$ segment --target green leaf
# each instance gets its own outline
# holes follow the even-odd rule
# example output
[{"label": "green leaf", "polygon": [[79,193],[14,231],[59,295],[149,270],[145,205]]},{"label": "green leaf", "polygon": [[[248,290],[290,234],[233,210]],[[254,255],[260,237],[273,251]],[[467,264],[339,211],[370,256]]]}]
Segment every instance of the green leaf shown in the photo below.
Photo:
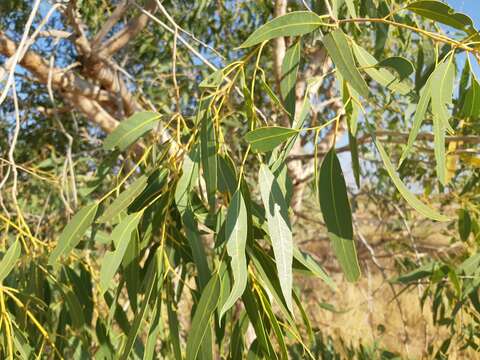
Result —
[{"label": "green leaf", "polygon": [[335,149],[332,148],[325,156],[321,166],[318,184],[320,205],[332,244],[336,256],[348,281],[353,282],[359,279],[360,272],[353,235],[352,219],[350,205],[348,199],[346,184],[338,158]]},{"label": "green leaf", "polygon": [[390,68],[394,70],[399,76],[399,80],[401,81],[409,77],[415,70],[413,64],[408,60],[402,57],[394,56],[383,60],[377,63],[375,67],[386,68]]},{"label": "green leaf", "polygon": [[369,98],[369,91],[368,87],[357,68],[352,54],[351,47],[348,42],[347,36],[339,29],[336,29],[323,37],[323,43],[336,67],[342,76],[359,94],[365,98]]},{"label": "green leaf", "polygon": [[357,15],[354,0],[345,0],[345,1],[347,8],[349,14],[351,18],[357,18]]},{"label": "green leaf", "polygon": [[300,62],[301,48],[301,42],[299,39],[296,43],[287,49],[282,65],[282,72],[281,77],[280,86],[282,97],[284,101],[285,107],[290,116],[292,123],[295,115],[296,95],[296,86],[297,74]]},{"label": "green leaf", "polygon": [[142,210],[151,205],[152,201],[156,199],[160,194],[164,187],[167,181],[168,177],[169,171],[166,169],[157,168],[148,178],[147,185],[143,190],[128,207],[128,213],[133,213]]},{"label": "green leaf", "polygon": [[278,183],[271,171],[265,164],[260,165],[259,179],[261,196],[265,209],[269,234],[271,239],[277,267],[278,274],[282,290],[288,308],[292,313],[292,272],[293,250],[293,242],[292,235],[288,213],[288,207]]},{"label": "green leaf", "polygon": [[461,113],[465,117],[472,117],[476,118],[480,117],[480,85],[476,78],[473,77],[471,85],[469,89],[467,90]]},{"label": "green leaf", "polygon": [[217,154],[214,125],[212,117],[208,115],[204,116],[202,123],[200,134],[201,155],[202,167],[206,185],[207,195],[209,205],[212,210],[215,208],[215,196],[217,188]]},{"label": "green leaf", "polygon": [[103,148],[106,150],[111,150],[116,147],[121,151],[124,150],[136,141],[136,140],[147,132],[155,128],[161,116],[160,114],[153,112],[139,112],[121,122],[113,132],[105,138]]},{"label": "green leaf", "polygon": [[247,266],[245,249],[247,238],[247,212],[244,200],[241,191],[237,190],[232,198],[231,202],[228,209],[225,228],[227,241],[227,252],[231,259],[231,268],[234,281],[230,294],[223,306],[220,312],[220,320],[224,314],[242,295],[247,283]]},{"label": "green leaf", "polygon": [[210,331],[210,320],[217,306],[220,293],[220,278],[218,274],[215,274],[210,280],[202,292],[200,299],[194,314],[190,331],[187,339],[186,350],[186,360],[192,360],[196,359],[207,331]]},{"label": "green leaf", "polygon": [[147,184],[147,177],[143,175],[137,179],[112,202],[107,208],[102,215],[98,218],[96,222],[101,223],[110,221],[113,217],[119,214],[128,207],[133,200],[144,190]]},{"label": "green leaf", "polygon": [[271,39],[282,36],[296,36],[306,34],[311,32],[318,28],[322,23],[322,19],[314,13],[309,11],[299,11],[295,12],[292,12],[274,19],[265,24],[253,32],[239,48],[245,48],[250,47]]},{"label": "green leaf", "polygon": [[378,69],[375,66],[378,62],[368,51],[354,43],[353,47],[353,51],[357,60],[359,64],[363,69],[370,77],[381,85],[384,86],[393,91],[395,91],[403,95],[409,93],[412,89],[412,87],[404,81],[405,82],[400,82],[396,77],[387,70],[382,68]]},{"label": "green leaf", "polygon": [[184,157],[182,168],[182,174],[176,186],[175,193],[175,202],[177,206],[178,211],[183,214],[187,208],[189,201],[191,189],[194,185],[198,177],[199,165],[199,156],[197,148],[194,148],[188,155]]},{"label": "green leaf", "polygon": [[411,128],[406,146],[402,153],[399,163],[399,167],[409,154],[412,148],[420,129],[430,102],[432,81],[430,77],[425,84],[424,88],[420,91],[420,98],[418,103],[416,107],[416,111],[414,116],[412,128]]},{"label": "green leaf", "polygon": [[127,337],[127,341],[121,355],[120,360],[124,360],[128,359],[133,346],[137,338],[139,330],[147,310],[154,287],[156,283],[155,281],[157,278],[157,268],[155,259],[153,260],[148,267],[145,277],[146,286],[145,287],[145,296],[143,300],[142,306],[139,312],[135,316],[134,320]]},{"label": "green leaf", "polygon": [[423,17],[439,22],[457,29],[465,31],[469,33],[475,32],[472,19],[469,17],[461,13],[457,13],[448,5],[438,1],[430,0],[424,0],[411,3],[406,8]]},{"label": "green leaf", "polygon": [[[463,242],[467,241],[471,231],[472,227],[472,223],[471,218],[467,210],[463,209],[462,208],[459,212],[458,226],[459,232],[460,237]],[[0,278],[1,280],[1,275]]]},{"label": "green leaf", "polygon": [[199,86],[201,88],[215,88],[219,86],[222,82],[223,78],[223,71],[224,70],[220,69],[211,74],[200,83]]},{"label": "green leaf", "polygon": [[282,127],[261,127],[249,132],[245,135],[245,139],[251,146],[254,151],[261,152],[267,152],[272,150],[279,145],[294,135],[298,134],[298,130]]},{"label": "green leaf", "polygon": [[9,248],[5,253],[0,263],[0,285],[3,281],[13,269],[15,267],[16,263],[19,258],[21,254],[21,245],[19,241],[20,240],[16,240]]},{"label": "green leaf", "polygon": [[402,196],[407,202],[411,206],[423,215],[431,219],[439,221],[448,221],[451,220],[447,217],[438,213],[429,207],[419,200],[416,196],[411,193],[402,181],[396,172],[389,158],[384,149],[382,144],[375,138],[375,144],[378,150],[386,169],[395,185]]},{"label": "green leaf", "polygon": [[452,103],[452,98],[455,73],[455,68],[452,57],[448,57],[440,63],[431,75],[432,79],[431,95],[433,119],[434,141],[434,150],[436,162],[436,169],[439,180],[442,185],[446,185],[446,166],[445,143],[445,130],[453,131],[449,124],[450,114],[446,105]]},{"label": "green leaf", "polygon": [[100,272],[100,283],[99,283],[101,294],[105,293],[108,289],[111,281],[119,267],[121,263],[131,239],[132,232],[135,230],[140,220],[142,213],[135,213],[126,216],[114,229],[111,235],[112,242],[115,242],[115,252],[107,251],[104,256]]},{"label": "green leaf", "polygon": [[318,263],[309,254],[305,253],[299,250],[295,245],[293,251],[294,260],[298,261],[301,265],[314,275],[324,281],[328,286],[334,290],[338,289],[337,288],[335,283],[332,279]]},{"label": "green leaf", "polygon": [[81,238],[92,223],[95,217],[98,207],[98,203],[93,203],[80,210],[71,220],[64,229],[59,239],[55,248],[49,256],[49,265],[54,265],[58,258],[67,254],[80,242]]}]

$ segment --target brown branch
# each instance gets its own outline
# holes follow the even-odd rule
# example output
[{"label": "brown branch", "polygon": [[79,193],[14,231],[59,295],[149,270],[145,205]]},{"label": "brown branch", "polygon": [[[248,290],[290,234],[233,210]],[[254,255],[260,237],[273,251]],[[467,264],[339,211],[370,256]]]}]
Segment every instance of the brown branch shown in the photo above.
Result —
[{"label": "brown branch", "polygon": [[132,2],[129,0],[124,0],[117,5],[115,9],[99,31],[93,39],[92,44],[92,48],[97,49],[101,42],[107,35],[108,33],[113,27],[123,16],[130,6]]}]

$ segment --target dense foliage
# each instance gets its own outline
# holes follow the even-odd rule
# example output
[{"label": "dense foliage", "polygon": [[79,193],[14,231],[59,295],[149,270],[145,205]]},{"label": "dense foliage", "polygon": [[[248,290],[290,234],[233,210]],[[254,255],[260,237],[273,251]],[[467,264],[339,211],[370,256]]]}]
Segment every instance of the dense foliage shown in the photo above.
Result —
[{"label": "dense foliage", "polygon": [[[311,277],[338,297],[343,296],[331,272],[341,272],[352,287],[373,270],[360,258],[365,251],[397,298],[412,287],[419,290],[420,306],[430,306],[434,326],[442,330],[442,337],[428,342],[420,356],[443,358],[474,355],[480,345],[480,212],[479,203],[480,85],[474,70],[480,59],[480,37],[471,19],[439,1],[366,0],[302,1],[73,1],[69,3],[13,0],[0,3],[0,57],[3,61],[0,135],[0,358],[197,359],[408,358],[411,354],[398,353],[377,344],[352,344],[325,333],[312,319],[309,294],[303,292],[303,277]],[[407,231],[405,237],[384,247],[400,253],[390,258],[388,274],[358,227],[358,212],[386,221],[389,232]],[[409,227],[419,219],[438,225],[449,237],[449,250],[439,254],[419,251]],[[301,244],[307,227],[328,237],[337,267],[329,271],[319,255],[305,250]],[[329,303],[320,306],[335,312]]]}]

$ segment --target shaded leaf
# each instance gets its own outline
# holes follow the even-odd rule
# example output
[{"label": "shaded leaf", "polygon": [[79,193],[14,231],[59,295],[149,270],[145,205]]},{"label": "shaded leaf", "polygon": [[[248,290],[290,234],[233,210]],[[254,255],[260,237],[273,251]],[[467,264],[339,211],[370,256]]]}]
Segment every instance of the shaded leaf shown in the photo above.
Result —
[{"label": "shaded leaf", "polygon": [[471,231],[472,225],[471,217],[470,216],[467,210],[463,209],[462,208],[459,212],[458,226],[459,232],[460,237],[462,241],[467,241]]},{"label": "shaded leaf", "polygon": [[200,143],[202,167],[206,186],[208,202],[211,209],[215,209],[215,195],[217,188],[217,155],[214,124],[212,118],[209,114],[203,117],[200,135]]},{"label": "shaded leaf", "polygon": [[298,130],[282,127],[277,127],[264,127],[258,128],[250,132],[245,135],[245,140],[251,145],[252,149],[258,152],[267,152],[272,150],[279,145],[294,135],[298,133]]},{"label": "shaded leaf", "polygon": [[348,42],[347,36],[339,29],[336,29],[323,37],[323,42],[337,69],[345,80],[362,96],[365,98],[369,97],[369,91],[368,87],[357,68],[351,51],[351,47]]},{"label": "shaded leaf", "polygon": [[222,84],[223,77],[223,73],[222,69],[220,69],[207,76],[204,80],[203,79],[199,85],[200,88],[215,88]]},{"label": "shaded leaf", "polygon": [[240,47],[241,48],[245,48],[250,47],[271,39],[282,36],[294,36],[301,35],[312,32],[322,24],[322,21],[320,17],[314,13],[309,11],[299,11],[295,12],[292,12],[274,19],[261,26],[261,27],[254,31]]},{"label": "shaded leaf", "polygon": [[356,281],[360,276],[360,272],[353,235],[352,219],[350,205],[348,199],[346,185],[345,181],[335,149],[331,149],[326,155],[322,163],[319,176],[319,195],[320,205],[332,244],[336,256],[348,281]]},{"label": "shaded leaf", "polygon": [[155,128],[161,116],[160,114],[153,112],[140,112],[121,122],[113,132],[107,136],[102,147],[106,150],[111,150],[116,147],[121,151],[125,150],[129,146],[135,142],[136,140],[147,132]]},{"label": "shaded leaf", "polygon": [[269,234],[271,239],[277,267],[278,274],[282,290],[288,309],[292,312],[292,272],[293,250],[293,242],[292,235],[288,213],[288,207],[278,183],[271,171],[266,165],[261,164],[259,174],[259,180],[261,196],[265,210]]},{"label": "shaded leaf", "polygon": [[48,264],[53,265],[59,257],[67,254],[80,242],[81,238],[92,223],[95,217],[98,207],[98,203],[93,203],[81,209],[69,222],[62,232],[56,246],[49,257]]}]

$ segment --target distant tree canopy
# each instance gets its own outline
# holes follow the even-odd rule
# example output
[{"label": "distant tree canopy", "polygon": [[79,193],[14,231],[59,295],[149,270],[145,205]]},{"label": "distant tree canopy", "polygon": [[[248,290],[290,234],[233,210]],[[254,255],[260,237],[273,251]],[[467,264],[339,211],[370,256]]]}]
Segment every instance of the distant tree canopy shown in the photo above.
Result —
[{"label": "distant tree canopy", "polygon": [[[326,353],[303,305],[306,295],[295,285],[294,276],[314,276],[335,290],[336,285],[316,255],[303,250],[300,243],[313,208],[322,217],[313,228],[328,237],[340,271],[348,282],[356,282],[365,272],[358,259],[357,246],[369,246],[357,231],[356,210],[375,206],[376,217],[387,219],[390,231],[420,218],[444,223],[453,244],[461,244],[461,252],[420,258],[414,245],[403,248],[395,282],[408,287],[427,282],[422,301],[431,296],[436,325],[446,327],[448,335],[427,349],[431,356],[446,356],[451,348],[478,350],[480,318],[479,284],[480,198],[480,86],[472,64],[480,62],[480,36],[471,19],[439,1],[364,0],[272,1],[164,1],[156,0],[84,1],[10,0],[0,2],[0,209],[0,358],[13,358],[184,359],[325,358]],[[353,356],[367,358],[363,350],[354,349]],[[187,314],[178,307],[187,302]]]}]

